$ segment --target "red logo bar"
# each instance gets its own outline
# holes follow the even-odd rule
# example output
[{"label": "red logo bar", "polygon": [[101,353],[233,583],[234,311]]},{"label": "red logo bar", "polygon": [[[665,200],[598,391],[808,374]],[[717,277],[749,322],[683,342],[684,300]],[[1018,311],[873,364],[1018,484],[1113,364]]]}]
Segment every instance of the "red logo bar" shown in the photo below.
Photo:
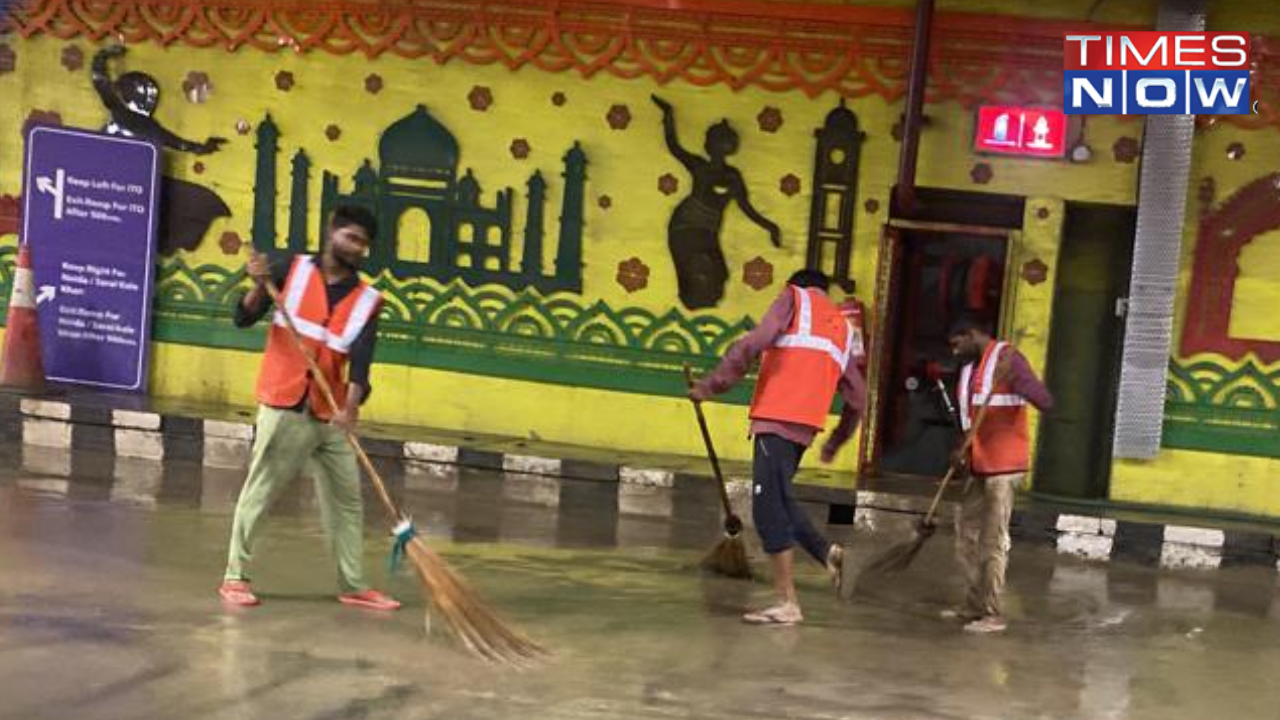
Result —
[{"label": "red logo bar", "polygon": [[1127,32],[1070,33],[1064,36],[1064,70],[1243,70],[1248,68],[1250,37],[1248,32],[1175,32],[1133,31]]}]

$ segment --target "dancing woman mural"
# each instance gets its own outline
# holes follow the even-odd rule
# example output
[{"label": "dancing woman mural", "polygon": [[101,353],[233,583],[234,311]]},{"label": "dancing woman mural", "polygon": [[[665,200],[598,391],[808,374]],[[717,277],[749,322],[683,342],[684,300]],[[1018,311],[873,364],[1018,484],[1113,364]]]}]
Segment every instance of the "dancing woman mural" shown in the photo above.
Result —
[{"label": "dancing woman mural", "polygon": [[724,119],[708,128],[704,145],[707,157],[701,157],[681,147],[676,133],[673,108],[670,103],[654,95],[653,102],[662,110],[665,140],[669,150],[690,172],[694,184],[690,193],[674,210],[668,226],[668,243],[677,275],[680,299],[687,309],[714,308],[723,298],[729,273],[719,236],[725,211],[730,201],[736,202],[748,218],[767,231],[774,246],[781,247],[781,235],[779,227],[751,206],[744,180],[739,170],[727,163],[727,158],[738,151],[739,135]]}]

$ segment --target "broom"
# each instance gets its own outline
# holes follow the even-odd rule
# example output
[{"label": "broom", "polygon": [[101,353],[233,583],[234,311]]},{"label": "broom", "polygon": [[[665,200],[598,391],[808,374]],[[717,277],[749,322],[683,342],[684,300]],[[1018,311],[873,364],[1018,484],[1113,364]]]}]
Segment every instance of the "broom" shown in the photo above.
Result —
[{"label": "broom", "polygon": [[[863,575],[874,574],[890,574],[904,571],[909,567],[936,530],[934,516],[943,494],[959,468],[958,464],[952,463],[942,480],[925,515],[918,523],[911,538],[889,548],[869,563],[862,572],[854,585],[860,585],[863,581]],[[984,403],[980,408],[972,426],[965,436],[959,452],[961,458],[968,452],[979,428],[983,422],[990,404]],[[1003,381],[1008,371],[1000,373],[993,381],[993,386]],[[951,404],[948,399],[948,410]]]},{"label": "broom", "polygon": [[[395,525],[393,532],[396,538],[392,558],[393,565],[402,555],[407,554],[422,584],[429,601],[426,622],[430,628],[430,607],[434,606],[453,635],[469,650],[486,660],[517,666],[525,665],[547,651],[505,624],[452,568],[418,536],[412,522],[396,505],[390,496],[382,479],[354,434],[346,431],[346,437],[356,454],[385,510]],[[327,379],[303,344],[292,317],[284,308],[279,291],[271,280],[267,280],[264,284],[280,315],[284,318],[295,346],[306,359],[310,372],[332,412],[336,414],[339,410]]]},{"label": "broom", "polygon": [[[722,473],[700,402],[694,400],[693,404],[705,447],[716,478],[724,513],[724,536],[702,561],[701,567],[705,570],[732,578],[743,579],[752,579],[753,575],[741,534],[743,527],[742,520],[733,512],[729,498],[726,484]],[[687,385],[691,389],[695,386],[691,367],[686,363],[683,367]]]}]

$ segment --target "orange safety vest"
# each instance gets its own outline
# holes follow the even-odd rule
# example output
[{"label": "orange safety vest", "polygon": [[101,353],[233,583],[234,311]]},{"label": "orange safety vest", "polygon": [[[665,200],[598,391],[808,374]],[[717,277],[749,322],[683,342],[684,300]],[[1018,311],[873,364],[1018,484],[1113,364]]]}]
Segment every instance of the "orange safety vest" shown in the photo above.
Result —
[{"label": "orange safety vest", "polygon": [[350,348],[370,320],[382,308],[381,294],[363,281],[329,312],[325,279],[311,256],[296,256],[281,292],[283,307],[275,311],[257,384],[257,398],[261,403],[274,407],[295,407],[309,391],[310,412],[318,419],[329,420],[333,415],[316,383],[310,382],[308,364],[289,335],[290,331],[282,312],[288,312],[299,332],[304,346],[317,363],[329,383],[339,407],[345,406],[347,394],[346,367]]},{"label": "orange safety vest", "polygon": [[791,286],[794,297],[794,311],[787,329],[763,355],[750,414],[751,419],[791,422],[821,429],[830,411],[833,395],[850,359],[853,342],[853,330],[836,305],[823,293]]},{"label": "orange safety vest", "polygon": [[960,412],[963,429],[969,430],[983,405],[990,405],[970,448],[972,470],[976,475],[990,475],[1023,472],[1029,468],[1029,440],[1026,399],[1014,392],[1007,378],[997,382],[994,376],[1000,358],[1010,346],[1002,341],[989,344],[975,370],[974,363],[966,364],[961,372],[959,388]]}]

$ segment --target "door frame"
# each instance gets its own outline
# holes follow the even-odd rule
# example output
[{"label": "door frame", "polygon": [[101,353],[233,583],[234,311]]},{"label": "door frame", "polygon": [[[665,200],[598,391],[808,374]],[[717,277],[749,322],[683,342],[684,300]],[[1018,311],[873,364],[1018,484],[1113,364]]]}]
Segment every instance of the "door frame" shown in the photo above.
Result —
[{"label": "door frame", "polygon": [[1017,273],[1013,265],[1021,238],[1021,229],[931,221],[890,219],[882,228],[872,318],[872,344],[868,367],[866,412],[860,429],[858,462],[856,472],[858,478],[883,476],[879,469],[881,449],[879,434],[884,408],[883,398],[887,392],[890,375],[885,372],[892,350],[888,329],[896,326],[901,310],[895,302],[902,280],[900,276],[905,231],[940,234],[959,233],[1003,238],[1005,245],[1004,273],[997,333],[1006,336],[1014,316],[1012,309],[1016,303]]}]

